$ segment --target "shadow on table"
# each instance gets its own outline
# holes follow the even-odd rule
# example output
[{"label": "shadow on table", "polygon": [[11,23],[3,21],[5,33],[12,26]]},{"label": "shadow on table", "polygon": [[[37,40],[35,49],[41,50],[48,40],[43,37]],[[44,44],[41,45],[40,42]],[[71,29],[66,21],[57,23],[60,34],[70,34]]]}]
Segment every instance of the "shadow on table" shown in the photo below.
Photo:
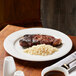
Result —
[{"label": "shadow on table", "polygon": [[21,65],[25,67],[38,68],[36,69],[43,68],[44,68],[53,64],[64,58],[74,52],[74,46],[71,51],[69,53],[62,57],[54,60],[48,61],[36,62],[28,61],[20,60],[16,58],[15,59],[16,64]]}]

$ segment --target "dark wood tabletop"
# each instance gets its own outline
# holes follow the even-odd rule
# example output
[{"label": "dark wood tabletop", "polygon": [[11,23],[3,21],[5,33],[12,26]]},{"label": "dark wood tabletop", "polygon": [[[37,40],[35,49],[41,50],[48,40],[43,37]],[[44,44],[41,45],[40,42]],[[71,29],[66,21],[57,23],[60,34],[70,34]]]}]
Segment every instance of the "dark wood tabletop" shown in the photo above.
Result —
[{"label": "dark wood tabletop", "polygon": [[[25,61],[18,59],[14,58],[16,65],[17,70],[21,70],[24,71],[25,76],[41,76],[41,72],[44,67],[45,69],[45,67],[53,64],[65,57],[67,56],[76,50],[76,36],[68,36],[72,39],[73,45],[72,50],[67,54],[64,56],[58,59],[50,61],[44,62],[37,62]],[[23,29],[27,29],[27,28],[16,26],[11,25],[7,25],[1,32],[0,30],[0,76],[3,76],[3,62],[5,57],[10,55],[6,53],[4,48],[3,45],[4,39],[10,34],[19,30]],[[68,42],[68,44],[69,44],[69,43]]]}]

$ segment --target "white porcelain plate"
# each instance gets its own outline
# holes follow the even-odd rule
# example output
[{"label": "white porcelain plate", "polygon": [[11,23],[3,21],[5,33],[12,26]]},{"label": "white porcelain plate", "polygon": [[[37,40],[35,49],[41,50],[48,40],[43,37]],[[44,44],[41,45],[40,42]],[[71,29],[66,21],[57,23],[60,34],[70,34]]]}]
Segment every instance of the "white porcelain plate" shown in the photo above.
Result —
[{"label": "white porcelain plate", "polygon": [[[72,46],[72,42],[70,38],[66,35],[63,33],[56,30],[44,28],[28,28],[30,29],[26,29],[15,32],[8,36],[4,41],[4,47],[6,51],[6,52],[15,57],[22,60],[35,61],[47,61],[59,58],[63,56],[69,52],[71,50]],[[61,39],[63,44],[59,49],[59,51],[54,53],[54,54],[46,56],[32,55],[28,54],[23,52],[24,49],[19,45],[19,41],[22,36],[26,34],[42,34],[54,36],[54,37],[59,38]]]}]

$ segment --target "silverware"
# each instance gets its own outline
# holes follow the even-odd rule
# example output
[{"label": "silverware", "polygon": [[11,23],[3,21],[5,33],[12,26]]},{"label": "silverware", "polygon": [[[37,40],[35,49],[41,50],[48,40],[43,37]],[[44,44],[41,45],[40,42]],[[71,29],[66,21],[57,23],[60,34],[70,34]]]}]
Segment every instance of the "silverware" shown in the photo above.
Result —
[{"label": "silverware", "polygon": [[67,64],[66,63],[61,66],[62,67],[63,67],[68,70],[69,74],[70,73],[74,70],[76,69],[76,65],[74,66],[70,66],[70,64],[72,64],[76,62],[76,59],[73,60]]},{"label": "silverware", "polygon": [[69,74],[70,73],[76,70],[76,66],[73,67],[68,70]]},{"label": "silverware", "polygon": [[69,66],[72,62],[76,61],[76,59],[75,59],[67,64],[66,63],[61,66],[65,68],[68,69],[71,67]]}]

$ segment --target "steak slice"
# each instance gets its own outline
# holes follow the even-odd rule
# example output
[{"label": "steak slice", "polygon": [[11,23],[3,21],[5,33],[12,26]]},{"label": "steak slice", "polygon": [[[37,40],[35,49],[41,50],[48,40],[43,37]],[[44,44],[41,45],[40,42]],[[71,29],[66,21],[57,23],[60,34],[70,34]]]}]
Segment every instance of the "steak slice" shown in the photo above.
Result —
[{"label": "steak slice", "polygon": [[32,35],[24,35],[20,40],[19,42],[22,47],[28,47],[32,46]]},{"label": "steak slice", "polygon": [[62,44],[62,43],[61,39],[56,39],[55,37],[46,35],[42,35],[38,34],[32,35],[28,34],[30,35],[25,35],[21,38],[19,42],[22,47],[29,47],[33,45],[42,44],[48,44],[54,46],[58,46]]}]

